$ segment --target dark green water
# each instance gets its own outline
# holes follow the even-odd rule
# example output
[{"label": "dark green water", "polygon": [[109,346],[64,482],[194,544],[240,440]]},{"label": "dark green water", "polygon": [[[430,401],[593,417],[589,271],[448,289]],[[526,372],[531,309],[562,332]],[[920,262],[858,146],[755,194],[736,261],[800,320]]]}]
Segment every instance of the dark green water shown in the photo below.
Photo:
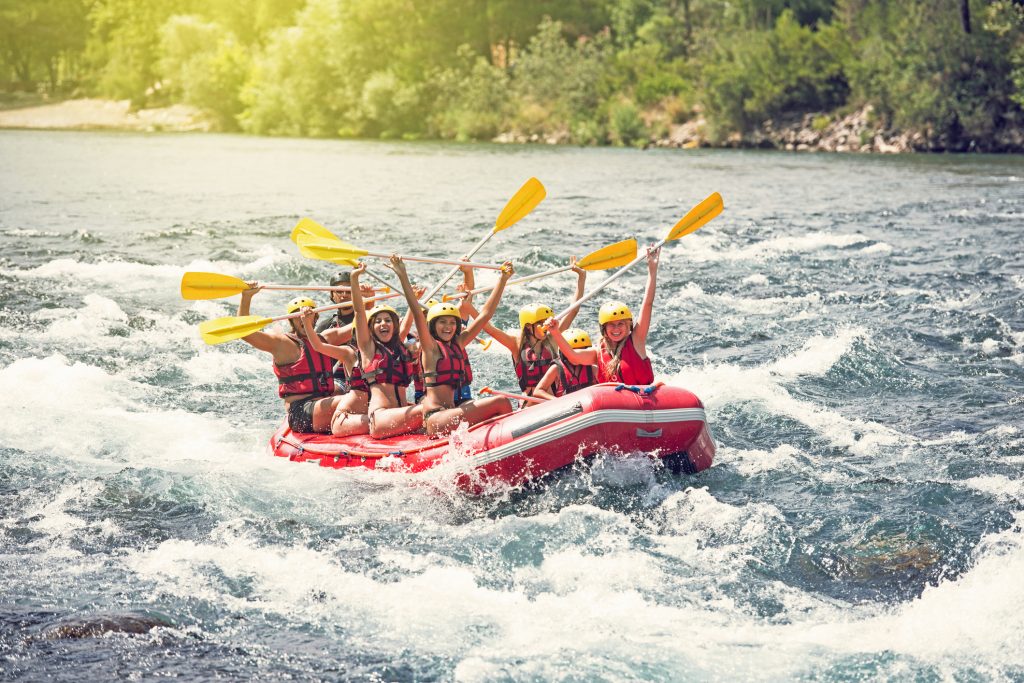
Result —
[{"label": "dark green water", "polygon": [[[175,676],[184,679],[521,680],[1024,680],[1024,261],[1024,160],[1012,157],[880,157],[300,141],[217,136],[152,136],[0,131],[0,673],[13,680]],[[377,250],[455,256],[487,232],[507,199],[531,175],[543,180],[549,196],[526,220],[495,237],[479,256],[484,260],[514,259],[520,274],[544,269],[628,235],[652,243],[707,193],[721,191],[727,208],[716,221],[665,249],[649,346],[658,378],[690,388],[704,400],[719,449],[715,467],[694,477],[674,476],[641,453],[609,453],[530,488],[468,499],[442,479],[416,483],[383,474],[329,472],[271,458],[266,441],[282,417],[267,359],[241,343],[208,348],[198,339],[197,322],[232,313],[235,300],[184,302],[177,293],[183,270],[208,270],[272,282],[321,283],[331,268],[300,257],[287,236],[299,217],[310,215],[353,243]],[[167,623],[143,634],[58,638],[53,630],[72,621],[129,614]],[[569,302],[571,276],[510,291],[497,318],[506,327],[529,301]],[[473,351],[477,384],[512,388],[510,365],[503,351]],[[612,291],[638,305],[644,274],[638,269]],[[289,294],[264,293],[253,304],[257,313],[276,314]],[[593,327],[597,304],[585,306],[578,322]],[[439,269],[414,265],[412,274],[430,282]]]}]

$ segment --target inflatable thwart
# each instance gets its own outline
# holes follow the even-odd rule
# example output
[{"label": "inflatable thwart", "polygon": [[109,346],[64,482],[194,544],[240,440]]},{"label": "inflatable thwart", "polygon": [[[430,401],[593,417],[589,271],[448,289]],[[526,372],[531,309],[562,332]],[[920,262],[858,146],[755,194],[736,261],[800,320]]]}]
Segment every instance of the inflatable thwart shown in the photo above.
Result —
[{"label": "inflatable thwart", "polygon": [[442,439],[432,439],[423,434],[407,434],[381,440],[364,435],[349,437],[292,433],[285,423],[270,439],[274,455],[301,462],[313,462],[327,468],[366,467],[390,472],[417,473],[442,465],[452,467],[457,486],[471,493],[481,493],[496,481],[515,486],[604,450],[643,451],[665,460],[672,469],[693,474],[710,467],[715,451],[701,401],[688,390],[668,385],[631,386],[606,382],[484,422]]}]

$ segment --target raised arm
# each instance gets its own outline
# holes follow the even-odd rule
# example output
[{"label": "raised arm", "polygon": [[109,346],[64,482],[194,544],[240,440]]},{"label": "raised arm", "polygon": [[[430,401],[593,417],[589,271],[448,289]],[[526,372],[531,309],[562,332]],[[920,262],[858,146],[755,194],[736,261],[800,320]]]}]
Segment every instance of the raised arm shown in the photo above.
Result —
[{"label": "raised arm", "polygon": [[409,313],[417,330],[421,352],[426,349],[435,350],[436,344],[430,333],[424,312],[420,305],[415,291],[409,280],[404,262],[399,255],[391,255],[390,266],[398,277],[409,307]]},{"label": "raised arm", "polygon": [[[241,339],[259,350],[274,354],[277,345],[276,340],[273,335],[263,331],[257,331]],[[242,292],[237,311],[237,316],[242,317],[250,315],[251,300],[254,295],[263,289],[256,280],[246,283],[250,286]]]},{"label": "raised arm", "polygon": [[365,304],[359,282],[359,277],[366,269],[365,263],[361,263],[352,271],[350,281],[356,339],[357,345],[362,353],[364,358],[368,359],[373,357],[375,351],[367,319]]},{"label": "raised arm", "polygon": [[[488,321],[484,326],[484,331],[490,335],[497,341],[511,352],[514,358],[518,356],[519,351],[517,338],[498,328]],[[481,315],[472,304],[467,304],[468,313],[473,319],[477,318]]]},{"label": "raised arm", "polygon": [[306,307],[301,308],[301,322],[307,339],[311,347],[317,351],[330,357],[345,362],[351,362],[353,353],[352,349],[348,346],[338,346],[327,343],[321,339],[320,335],[316,333],[312,323],[315,316],[312,308]]},{"label": "raised arm", "polygon": [[493,315],[496,310],[506,283],[515,272],[511,261],[507,261],[503,263],[498,283],[492,291],[480,313],[460,336],[459,343],[464,346],[469,343],[476,337]]},{"label": "raised arm", "polygon": [[[578,278],[575,295],[572,302],[574,303],[583,297],[586,282],[587,274],[586,270],[576,265],[576,258],[574,255],[571,259],[572,270],[577,273]],[[571,311],[561,323],[566,329],[570,328],[578,313],[580,307],[576,307]]]},{"label": "raised arm", "polygon": [[596,365],[598,361],[597,351],[594,349],[573,349],[564,338],[561,333],[560,326],[558,319],[553,317],[546,322],[546,327],[548,334],[568,361],[576,365]]},{"label": "raised arm", "polygon": [[418,299],[426,292],[426,287],[419,285],[414,285],[413,290],[416,299],[415,303],[409,302],[409,307],[406,313],[403,317],[400,325],[398,339],[405,340],[408,335],[413,324],[413,317],[412,310],[415,308],[423,309]]},{"label": "raised arm", "polygon": [[643,299],[639,315],[635,321],[633,330],[631,334],[634,346],[641,358],[646,357],[646,341],[651,321],[656,289],[656,280],[660,251],[660,247],[656,249],[647,248],[648,276]]}]

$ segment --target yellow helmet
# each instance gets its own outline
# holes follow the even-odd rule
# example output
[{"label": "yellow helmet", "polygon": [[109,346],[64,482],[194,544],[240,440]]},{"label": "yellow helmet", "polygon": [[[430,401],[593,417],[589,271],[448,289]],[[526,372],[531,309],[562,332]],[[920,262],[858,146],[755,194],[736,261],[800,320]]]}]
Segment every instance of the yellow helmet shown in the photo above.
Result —
[{"label": "yellow helmet", "polygon": [[548,306],[541,304],[531,304],[520,309],[519,314],[520,329],[524,328],[528,324],[532,324],[544,321],[554,316],[553,310]]},{"label": "yellow helmet", "polygon": [[458,307],[451,303],[445,302],[440,303],[436,303],[429,308],[427,314],[427,321],[428,323],[439,317],[446,316],[454,316],[461,322],[461,315]]},{"label": "yellow helmet", "polygon": [[293,299],[287,304],[286,311],[289,314],[294,313],[304,307],[316,308],[316,303],[311,299],[307,297],[298,297]]},{"label": "yellow helmet", "polygon": [[396,309],[386,304],[376,304],[373,309],[367,312],[367,319],[372,322],[373,318],[380,313],[390,313],[394,315],[396,319],[400,319],[401,317]]},{"label": "yellow helmet", "polygon": [[588,333],[581,329],[577,328],[573,328],[568,330],[563,334],[572,349],[583,349],[592,347],[592,342]]},{"label": "yellow helmet", "polygon": [[632,320],[633,316],[630,310],[626,304],[620,301],[611,301],[602,305],[599,310],[599,324],[603,326],[605,324],[612,321],[623,320]]},{"label": "yellow helmet", "polygon": [[441,302],[439,300],[435,298],[430,298],[426,303],[426,305],[428,309]]}]

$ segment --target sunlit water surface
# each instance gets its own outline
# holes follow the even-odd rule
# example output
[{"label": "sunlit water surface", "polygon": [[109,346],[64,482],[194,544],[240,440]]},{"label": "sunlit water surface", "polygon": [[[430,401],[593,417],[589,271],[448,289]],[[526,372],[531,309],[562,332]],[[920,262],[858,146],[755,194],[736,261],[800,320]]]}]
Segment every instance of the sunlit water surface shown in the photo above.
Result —
[{"label": "sunlit water surface", "polygon": [[[229,137],[0,132],[0,670],[0,678],[86,680],[162,675],[191,679],[570,680],[1023,680],[1024,671],[1024,264],[1021,260],[1024,160],[1010,157],[882,157],[332,142]],[[478,499],[459,494],[446,479],[329,471],[272,458],[266,441],[283,416],[267,357],[239,342],[208,348],[197,337],[197,322],[233,313],[236,300],[182,301],[177,286],[184,270],[207,270],[271,282],[322,283],[332,268],[300,257],[287,235],[299,217],[310,215],[358,246],[385,251],[456,256],[488,231],[506,200],[531,175],[545,182],[549,199],[479,253],[480,260],[514,259],[519,273],[536,272],[626,236],[654,242],[707,193],[721,191],[727,210],[711,224],[665,248],[649,345],[659,379],[691,389],[704,400],[719,449],[714,467],[696,476],[675,476],[643,453],[607,452],[526,490],[497,489]],[[525,302],[568,303],[571,275],[509,291],[497,319],[510,328]],[[61,626],[127,615],[166,624],[143,632],[67,639]],[[512,388],[509,359],[497,346],[471,351],[478,384]],[[645,275],[640,267],[611,291],[638,306]],[[290,295],[264,292],[254,300],[254,312],[275,315]],[[428,282],[444,269],[414,264],[413,277]],[[593,331],[597,304],[585,306],[579,320]]]}]

